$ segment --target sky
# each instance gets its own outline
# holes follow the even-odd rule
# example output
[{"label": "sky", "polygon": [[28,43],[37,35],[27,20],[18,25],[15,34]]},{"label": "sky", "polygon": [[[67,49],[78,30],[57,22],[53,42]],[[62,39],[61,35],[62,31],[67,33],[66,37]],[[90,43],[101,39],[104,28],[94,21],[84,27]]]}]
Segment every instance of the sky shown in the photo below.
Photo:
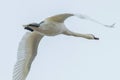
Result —
[{"label": "sky", "polygon": [[12,78],[13,68],[16,61],[17,53],[17,49],[20,41],[22,37],[27,31],[23,29],[22,25],[34,22],[39,22],[43,20],[47,17],[50,16],[57,14],[64,13],[80,13],[85,14],[106,24],[111,24],[116,23],[115,28],[107,28],[98,24],[88,21],[76,18],[77,17],[72,17],[66,20],[65,24],[70,30],[81,33],[88,33],[93,34],[101,39],[97,41],[93,40],[88,40],[81,38],[72,37],[63,35],[60,35],[52,37],[44,37],[40,43],[38,50],[38,54],[32,65],[31,70],[26,80],[120,80],[120,36],[119,38],[120,30],[120,4],[119,6],[120,0],[0,0],[0,22],[1,27],[0,34],[1,38],[0,39],[0,74],[0,80],[12,80]]}]

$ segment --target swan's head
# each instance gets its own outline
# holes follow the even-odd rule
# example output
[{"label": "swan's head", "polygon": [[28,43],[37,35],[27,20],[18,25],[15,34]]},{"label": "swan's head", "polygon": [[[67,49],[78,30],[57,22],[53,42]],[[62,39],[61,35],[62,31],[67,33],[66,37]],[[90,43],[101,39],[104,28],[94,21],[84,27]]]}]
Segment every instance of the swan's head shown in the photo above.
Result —
[{"label": "swan's head", "polygon": [[99,40],[99,38],[94,36],[93,34],[87,34],[84,36],[88,39],[94,40],[92,39],[96,40]]},{"label": "swan's head", "polygon": [[26,29],[32,32],[33,31],[35,30],[32,28],[37,27],[37,28],[41,25],[37,23],[30,23],[32,24],[23,25],[24,29]]}]

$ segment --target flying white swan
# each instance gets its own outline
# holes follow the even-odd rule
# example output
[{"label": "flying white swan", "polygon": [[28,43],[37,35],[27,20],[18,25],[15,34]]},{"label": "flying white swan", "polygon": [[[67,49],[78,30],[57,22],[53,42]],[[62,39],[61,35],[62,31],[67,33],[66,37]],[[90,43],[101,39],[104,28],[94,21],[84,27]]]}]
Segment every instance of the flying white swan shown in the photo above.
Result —
[{"label": "flying white swan", "polygon": [[114,25],[115,24],[108,26],[110,25],[105,25],[97,21],[92,19],[87,16],[83,15],[72,14],[68,13],[63,13],[65,14],[61,14],[46,18],[45,20],[38,24],[39,23],[34,23],[26,25],[24,25],[24,28],[30,31],[30,32],[25,33],[25,34],[22,39],[20,43],[19,44],[17,59],[17,61],[14,68],[13,75],[13,80],[25,80],[29,72],[32,62],[37,54],[37,51],[38,45],[40,41],[43,37],[44,36],[53,36],[57,35],[62,34],[70,36],[80,37],[93,40],[97,40],[100,39],[91,34],[82,34],[70,31],[70,30],[65,27],[64,22],[67,18],[71,16],[75,16],[82,19],[87,19],[102,25],[108,27],[113,27]]}]

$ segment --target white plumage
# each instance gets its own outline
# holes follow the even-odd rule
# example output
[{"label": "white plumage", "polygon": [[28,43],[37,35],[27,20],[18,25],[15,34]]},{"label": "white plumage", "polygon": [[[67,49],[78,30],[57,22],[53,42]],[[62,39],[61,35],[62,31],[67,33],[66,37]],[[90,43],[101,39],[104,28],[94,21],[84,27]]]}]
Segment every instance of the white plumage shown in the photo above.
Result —
[{"label": "white plumage", "polygon": [[110,25],[105,25],[99,22],[88,17],[89,16],[80,15],[65,13],[66,14],[61,14],[46,18],[44,21],[39,24],[35,23],[30,24],[26,25],[24,25],[24,28],[31,31],[32,32],[27,32],[23,37],[20,43],[19,44],[17,59],[17,61],[14,68],[13,75],[13,80],[26,80],[26,78],[29,72],[32,62],[37,54],[37,50],[39,43],[43,36],[53,36],[61,34],[72,36],[85,38],[88,39],[97,40],[100,38],[96,38],[94,35],[90,34],[82,34],[70,31],[70,30],[66,28],[64,24],[64,19],[65,21],[68,17],[72,16],[76,16],[82,19],[86,19],[91,20],[95,22],[103,25],[108,27],[112,27],[115,25],[109,26]]},{"label": "white plumage", "polygon": [[18,53],[17,58],[17,62],[14,68],[14,72],[12,73],[14,73],[13,78],[13,80],[25,80],[26,77],[29,71],[31,64],[35,57],[37,53],[37,49],[39,42],[43,36],[42,36],[39,34],[35,32],[27,32],[23,37],[20,43],[19,44]]}]

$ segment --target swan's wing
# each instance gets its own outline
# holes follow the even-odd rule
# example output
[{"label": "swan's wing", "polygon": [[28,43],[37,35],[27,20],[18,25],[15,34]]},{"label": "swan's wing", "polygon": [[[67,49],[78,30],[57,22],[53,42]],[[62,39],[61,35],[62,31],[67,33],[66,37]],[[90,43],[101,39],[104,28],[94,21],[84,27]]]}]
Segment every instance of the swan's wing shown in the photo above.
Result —
[{"label": "swan's wing", "polygon": [[81,19],[89,20],[98,24],[102,25],[106,27],[110,27],[110,28],[114,27],[115,24],[109,25],[104,24],[100,22],[95,19],[93,19],[90,17],[86,15],[80,14],[76,14],[66,13],[62,13],[64,14],[60,14],[46,18],[46,20],[58,22],[63,23],[68,17],[75,16]]},{"label": "swan's wing", "polygon": [[43,36],[42,36],[36,32],[27,32],[23,37],[19,45],[17,59],[17,61],[14,68],[13,75],[13,80],[25,80],[29,72],[31,65],[31,64],[35,57],[37,53],[37,51],[38,45]]},{"label": "swan's wing", "polygon": [[46,20],[53,21],[61,23],[63,23],[68,17],[73,16],[74,16],[74,14],[66,13],[62,13],[64,14],[60,14],[46,18]]}]

